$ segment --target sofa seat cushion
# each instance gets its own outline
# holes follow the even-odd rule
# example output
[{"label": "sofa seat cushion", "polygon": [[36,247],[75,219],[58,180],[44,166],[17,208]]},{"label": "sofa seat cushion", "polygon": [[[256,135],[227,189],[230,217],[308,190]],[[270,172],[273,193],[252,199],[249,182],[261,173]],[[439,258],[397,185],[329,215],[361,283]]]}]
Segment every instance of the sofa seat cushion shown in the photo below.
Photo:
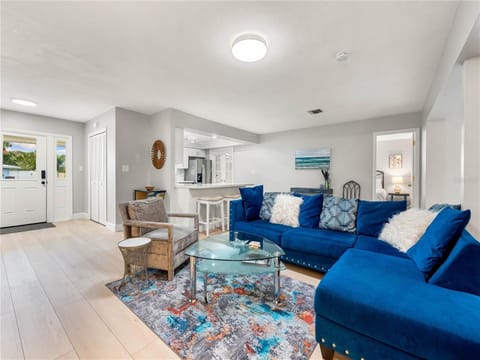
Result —
[{"label": "sofa seat cushion", "polygon": [[446,289],[426,283],[423,275],[412,260],[390,256],[386,256],[363,250],[350,249],[334,265],[323,279],[317,288],[315,296],[315,310],[318,315],[335,322],[349,329],[396,348],[404,350],[421,358],[442,359],[469,358],[473,354],[480,354],[480,297],[470,294]]},{"label": "sofa seat cushion", "polygon": [[390,244],[384,241],[374,237],[361,235],[358,235],[355,244],[354,248],[356,249],[369,251],[387,255],[395,256],[405,258],[411,258],[407,254],[402,252],[394,247]]},{"label": "sofa seat cushion", "polygon": [[335,259],[340,257],[347,249],[352,247],[355,241],[356,235],[351,233],[318,229],[302,228],[295,228],[283,234],[281,244],[282,248],[300,251],[317,255],[327,256]]},{"label": "sofa seat cushion", "polygon": [[[173,224],[173,245],[175,254],[184,249],[193,243],[198,239],[198,235],[196,231],[193,227],[186,226]],[[168,241],[168,229],[164,228],[159,228],[144,234],[143,236],[151,239],[154,241]],[[154,251],[155,244],[151,245],[151,252],[156,252]]]},{"label": "sofa seat cushion", "polygon": [[281,239],[282,234],[291,229],[291,227],[279,224],[273,224],[267,221],[261,220],[257,220],[253,221],[236,221],[234,231],[241,231],[252,234],[262,236],[274,242],[278,245],[280,245]]}]

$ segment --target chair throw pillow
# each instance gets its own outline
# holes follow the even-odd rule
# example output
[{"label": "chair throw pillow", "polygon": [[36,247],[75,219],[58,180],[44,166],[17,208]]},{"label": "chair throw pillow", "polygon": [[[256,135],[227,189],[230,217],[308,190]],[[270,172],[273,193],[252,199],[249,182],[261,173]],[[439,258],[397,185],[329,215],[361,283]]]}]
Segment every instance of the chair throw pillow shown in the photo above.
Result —
[{"label": "chair throw pillow", "polygon": [[447,207],[442,210],[434,219],[418,242],[407,251],[407,254],[413,259],[420,271],[424,273],[426,279],[428,280],[433,273],[443,262],[446,258],[457,241],[458,238],[468,223],[471,215],[470,210],[462,211],[457,210]]},{"label": "chair throw pillow", "polygon": [[348,199],[331,196],[325,196],[323,200],[323,208],[320,217],[319,228],[348,232],[356,232],[357,199]]},{"label": "chair throw pillow", "polygon": [[260,210],[262,205],[263,197],[263,185],[259,185],[254,187],[245,187],[239,189],[242,200],[244,207],[245,214],[245,218],[247,221],[251,221],[259,219]]},{"label": "chair throw pillow", "polygon": [[303,202],[300,207],[299,222],[300,227],[311,228],[318,228],[320,219],[320,214],[322,210],[323,200],[323,194],[313,195],[312,196],[306,195],[294,194],[294,195],[302,198]]},{"label": "chair throw pillow", "polygon": [[276,198],[272,211],[272,215],[270,221],[272,223],[285,225],[293,227],[299,227],[299,219],[300,207],[303,202],[302,198],[289,195],[280,194]]},{"label": "chair throw pillow", "polygon": [[388,243],[400,251],[405,252],[416,243],[424,233],[437,214],[437,213],[427,210],[414,208],[402,212],[392,217],[387,224],[385,224],[378,238]]},{"label": "chair throw pillow", "polygon": [[272,215],[272,209],[274,205],[276,197],[280,194],[285,194],[290,195],[293,193],[285,192],[265,192],[263,195],[263,199],[262,204],[259,215],[260,219],[267,221],[269,221]]},{"label": "chair throw pillow", "polygon": [[375,237],[379,236],[385,224],[390,218],[399,213],[406,210],[407,205],[407,201],[369,201],[359,200],[358,204],[357,223],[357,234]]},{"label": "chair throw pillow", "polygon": [[[168,222],[168,216],[162,199],[149,199],[147,200],[142,200],[132,201],[128,203],[128,215],[131,220],[143,221],[160,222]],[[132,236],[141,236],[147,232],[152,231],[152,228],[139,228],[132,225]]]}]

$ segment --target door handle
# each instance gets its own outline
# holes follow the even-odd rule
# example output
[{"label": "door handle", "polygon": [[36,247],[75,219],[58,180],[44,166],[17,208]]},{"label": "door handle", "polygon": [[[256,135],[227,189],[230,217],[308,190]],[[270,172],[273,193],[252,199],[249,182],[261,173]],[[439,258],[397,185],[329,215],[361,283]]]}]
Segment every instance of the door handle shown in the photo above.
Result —
[{"label": "door handle", "polygon": [[42,185],[45,185],[46,183],[45,179],[44,181],[43,179],[41,182]]}]

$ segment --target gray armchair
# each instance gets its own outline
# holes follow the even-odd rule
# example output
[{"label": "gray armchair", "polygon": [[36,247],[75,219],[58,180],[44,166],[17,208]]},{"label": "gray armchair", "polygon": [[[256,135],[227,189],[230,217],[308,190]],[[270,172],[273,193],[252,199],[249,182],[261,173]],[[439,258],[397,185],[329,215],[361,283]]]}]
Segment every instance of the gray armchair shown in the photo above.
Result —
[{"label": "gray armchair", "polygon": [[[184,250],[192,244],[198,241],[199,218],[197,214],[167,214],[162,198],[145,200],[132,201],[119,204],[119,209],[123,220],[124,238],[139,237],[149,237],[152,241],[148,253],[148,257],[147,264],[149,267],[168,271],[168,281],[173,279],[175,269],[186,261],[189,258],[183,254]],[[192,218],[193,226],[180,225],[169,223],[169,218]]]}]

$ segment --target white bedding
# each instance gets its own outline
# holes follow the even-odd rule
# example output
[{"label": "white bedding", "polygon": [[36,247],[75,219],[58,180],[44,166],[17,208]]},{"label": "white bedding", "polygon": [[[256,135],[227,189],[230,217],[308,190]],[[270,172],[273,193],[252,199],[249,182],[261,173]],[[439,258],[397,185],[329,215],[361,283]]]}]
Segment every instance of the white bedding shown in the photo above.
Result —
[{"label": "white bedding", "polygon": [[386,201],[387,199],[387,192],[383,189],[381,188],[377,188],[376,191],[376,200],[379,201]]}]

